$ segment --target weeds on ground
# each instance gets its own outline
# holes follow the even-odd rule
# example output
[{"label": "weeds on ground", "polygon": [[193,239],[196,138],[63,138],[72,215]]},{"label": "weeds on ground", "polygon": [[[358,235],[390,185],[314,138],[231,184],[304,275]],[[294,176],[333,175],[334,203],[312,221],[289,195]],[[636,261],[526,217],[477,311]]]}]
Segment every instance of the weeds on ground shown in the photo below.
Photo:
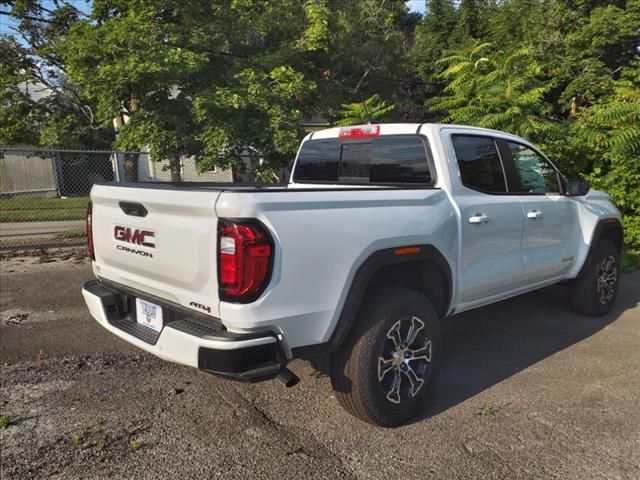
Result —
[{"label": "weeds on ground", "polygon": [[83,435],[78,433],[73,433],[71,436],[71,442],[74,447],[80,447],[81,443],[82,445]]},{"label": "weeds on ground", "polygon": [[474,414],[477,416],[486,416],[491,417],[495,416],[504,408],[512,404],[509,402],[501,405],[484,405]]},{"label": "weeds on ground", "polygon": [[97,428],[92,431],[90,430],[86,430],[82,432],[75,432],[71,434],[70,440],[72,445],[79,450],[86,450],[91,448],[95,448],[98,450],[104,450],[108,444],[116,442],[116,437],[110,438],[110,435]]},{"label": "weeds on ground", "polygon": [[7,414],[3,414],[1,415],[0,416],[0,429],[4,429],[8,427],[11,423],[12,418],[11,415]]},{"label": "weeds on ground", "polygon": [[103,430],[101,424],[96,425],[77,432],[73,432],[69,438],[71,445],[79,450],[83,450],[94,449],[100,451],[110,447],[121,448],[127,446],[134,450],[138,450],[147,444],[145,441],[137,435],[149,428],[142,425],[136,425],[123,428],[121,433],[108,433]]},{"label": "weeds on ground", "polygon": [[144,446],[145,443],[144,440],[140,439],[135,439],[131,441],[131,447],[135,450],[137,450]]},{"label": "weeds on ground", "polygon": [[43,350],[41,349],[38,354],[36,359],[38,366],[38,368],[43,369],[45,366],[45,356]]}]

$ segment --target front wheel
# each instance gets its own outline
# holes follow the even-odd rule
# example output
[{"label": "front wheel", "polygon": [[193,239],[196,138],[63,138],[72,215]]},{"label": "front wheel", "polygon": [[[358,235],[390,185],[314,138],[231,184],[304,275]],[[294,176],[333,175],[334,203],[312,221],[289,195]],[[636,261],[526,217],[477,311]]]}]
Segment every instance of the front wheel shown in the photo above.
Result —
[{"label": "front wheel", "polygon": [[596,251],[593,259],[586,272],[579,278],[572,280],[569,284],[569,297],[573,308],[579,313],[590,316],[602,316],[610,311],[617,295],[619,282],[619,252],[612,242],[605,240],[601,240],[596,247]]},{"label": "front wheel", "polygon": [[331,379],[333,388],[340,403],[351,414],[370,423],[387,427],[399,426],[418,414],[422,408],[440,362],[442,346],[440,324],[437,312],[429,300],[416,291],[400,287],[388,286],[375,289],[368,294],[345,344],[331,358]]}]

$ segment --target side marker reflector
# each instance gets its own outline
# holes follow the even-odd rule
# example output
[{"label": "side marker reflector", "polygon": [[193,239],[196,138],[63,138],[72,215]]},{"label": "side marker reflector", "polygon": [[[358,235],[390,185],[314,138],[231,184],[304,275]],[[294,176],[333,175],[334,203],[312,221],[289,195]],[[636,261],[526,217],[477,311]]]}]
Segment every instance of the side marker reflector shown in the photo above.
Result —
[{"label": "side marker reflector", "polygon": [[403,247],[395,249],[394,250],[394,255],[398,256],[416,254],[420,253],[421,249],[421,248],[417,246],[412,246],[414,247]]}]

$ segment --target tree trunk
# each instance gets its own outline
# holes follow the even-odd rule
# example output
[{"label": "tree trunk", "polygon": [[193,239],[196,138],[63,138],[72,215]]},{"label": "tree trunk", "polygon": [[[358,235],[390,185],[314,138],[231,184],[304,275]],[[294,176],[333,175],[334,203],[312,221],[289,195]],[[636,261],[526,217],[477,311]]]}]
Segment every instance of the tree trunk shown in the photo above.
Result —
[{"label": "tree trunk", "polygon": [[124,166],[126,181],[129,182],[138,182],[138,161],[139,155],[134,153],[125,153],[123,162]]},{"label": "tree trunk", "polygon": [[181,182],[181,172],[180,155],[176,154],[169,160],[170,165],[171,182]]}]

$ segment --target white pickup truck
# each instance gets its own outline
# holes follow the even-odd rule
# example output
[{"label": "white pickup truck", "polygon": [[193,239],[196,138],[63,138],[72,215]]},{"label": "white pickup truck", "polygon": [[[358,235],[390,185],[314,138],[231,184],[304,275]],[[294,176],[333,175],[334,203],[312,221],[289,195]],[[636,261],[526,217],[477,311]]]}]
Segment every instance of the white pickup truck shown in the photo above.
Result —
[{"label": "white pickup truck", "polygon": [[254,381],[279,377],[289,386],[298,380],[286,366],[290,360],[330,354],[330,377],[338,399],[349,412],[376,425],[397,426],[416,414],[422,408],[442,357],[441,323],[449,316],[553,284],[566,283],[573,308],[587,315],[601,315],[610,311],[618,290],[620,253],[623,241],[620,215],[606,194],[591,190],[583,180],[566,180],[553,164],[525,139],[497,131],[461,126],[430,124],[379,124],[323,130],[307,135],[301,144],[288,186],[260,186],[196,183],[99,184],[93,187],[87,217],[88,242],[96,280],[87,283],[82,292],[92,316],[110,332],[161,358],[234,379]]}]

